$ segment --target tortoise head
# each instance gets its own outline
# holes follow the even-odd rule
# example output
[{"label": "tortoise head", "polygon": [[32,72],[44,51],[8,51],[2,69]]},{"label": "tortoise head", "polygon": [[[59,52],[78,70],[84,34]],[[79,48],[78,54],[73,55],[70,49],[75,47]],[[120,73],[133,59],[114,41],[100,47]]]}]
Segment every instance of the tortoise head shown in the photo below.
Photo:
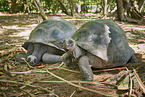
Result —
[{"label": "tortoise head", "polygon": [[37,64],[37,63],[41,60],[36,57],[37,56],[31,55],[29,55],[27,58],[27,60],[29,64],[29,65],[33,66]]},{"label": "tortoise head", "polygon": [[75,47],[76,44],[74,40],[72,39],[65,39],[63,43],[63,48],[67,51],[73,51]]}]

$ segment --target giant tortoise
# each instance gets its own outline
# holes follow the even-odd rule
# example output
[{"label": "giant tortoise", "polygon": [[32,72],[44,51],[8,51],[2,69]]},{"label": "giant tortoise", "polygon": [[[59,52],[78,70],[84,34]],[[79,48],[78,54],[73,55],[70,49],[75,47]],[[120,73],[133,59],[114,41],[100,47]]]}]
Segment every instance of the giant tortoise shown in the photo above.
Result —
[{"label": "giant tortoise", "polygon": [[122,28],[115,23],[108,20],[107,20],[101,19],[103,20],[98,20],[90,21],[84,24],[73,34],[72,38],[64,40],[64,49],[68,50],[67,51],[66,53],[62,55],[62,61],[68,65],[74,60],[78,63],[79,67],[83,77],[83,80],[92,81],[93,79],[93,74],[91,69],[90,66],[94,68],[108,68],[120,66],[127,64],[125,63],[133,62],[137,62],[137,61],[134,55],[134,51],[128,44],[128,42],[125,33]]},{"label": "giant tortoise", "polygon": [[44,63],[51,64],[56,63],[61,61],[61,55],[66,51],[62,48],[63,46],[63,41],[66,39],[70,38],[77,29],[76,29],[75,25],[71,22],[67,21],[64,19],[57,17],[51,17],[50,19],[46,20],[41,23],[30,33],[29,40],[24,43],[23,46],[27,51],[27,54],[20,54],[16,55],[16,61],[18,61],[22,63],[24,63],[25,62],[21,59],[22,57],[26,58],[26,59],[30,65],[34,66],[35,65],[40,61],[42,60]]}]

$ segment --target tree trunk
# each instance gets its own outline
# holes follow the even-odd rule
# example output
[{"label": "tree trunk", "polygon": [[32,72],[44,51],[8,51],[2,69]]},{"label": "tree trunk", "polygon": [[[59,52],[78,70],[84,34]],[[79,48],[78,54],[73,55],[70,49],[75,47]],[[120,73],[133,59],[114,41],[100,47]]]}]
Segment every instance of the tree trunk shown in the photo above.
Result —
[{"label": "tree trunk", "polygon": [[45,14],[45,13],[42,6],[41,5],[39,0],[34,0],[35,5],[36,5],[38,10],[39,10],[41,17],[42,15],[43,20],[47,20],[48,18]]},{"label": "tree trunk", "polygon": [[83,12],[85,16],[85,13],[88,13],[88,8],[87,7],[86,0],[83,0],[83,4],[81,4],[81,14]]},{"label": "tree trunk", "polygon": [[123,1],[121,0],[116,0],[117,2],[117,8],[118,20],[122,21],[123,19],[124,21],[124,14]]},{"label": "tree trunk", "polygon": [[25,7],[27,3],[26,0],[23,0],[22,3],[22,7],[21,5],[20,11],[25,12]]},{"label": "tree trunk", "polygon": [[[127,11],[127,16],[131,18],[137,19],[141,19],[143,17],[141,13],[136,9],[134,2],[134,0],[124,0],[124,6],[126,6],[125,11]],[[125,5],[125,3],[126,3],[126,4]]]},{"label": "tree trunk", "polygon": [[103,14],[105,17],[107,14],[107,9],[108,5],[107,4],[107,0],[102,0],[101,2]]},{"label": "tree trunk", "polygon": [[70,7],[71,11],[71,16],[73,16],[74,11],[74,7],[73,0],[69,0]]},{"label": "tree trunk", "polygon": [[68,11],[67,10],[66,6],[60,1],[62,0],[57,0],[60,4],[62,9],[65,14],[70,15]]},{"label": "tree trunk", "polygon": [[138,7],[139,5],[138,9],[140,13],[141,12],[145,3],[145,0],[138,0]]},{"label": "tree trunk", "polygon": [[16,4],[16,0],[11,0],[11,9],[12,13],[16,13],[17,11],[17,10],[16,7],[17,9]]},{"label": "tree trunk", "polygon": [[103,11],[104,16],[108,15],[107,14],[107,0],[103,0],[103,6],[104,4]]},{"label": "tree trunk", "polygon": [[143,17],[143,15],[136,9],[135,5],[134,0],[116,0],[117,2],[117,8],[118,20],[122,20],[120,21],[125,20],[129,22],[138,23],[140,21],[144,20]]}]

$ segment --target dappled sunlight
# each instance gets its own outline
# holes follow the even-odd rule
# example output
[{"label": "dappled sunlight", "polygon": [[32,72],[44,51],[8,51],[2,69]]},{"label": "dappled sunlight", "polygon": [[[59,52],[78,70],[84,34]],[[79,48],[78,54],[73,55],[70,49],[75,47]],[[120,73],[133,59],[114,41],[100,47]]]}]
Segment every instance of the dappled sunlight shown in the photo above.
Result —
[{"label": "dappled sunlight", "polygon": [[28,38],[30,34],[33,29],[34,28],[39,24],[33,24],[31,25],[27,25],[26,27],[26,25],[22,27],[17,26],[19,25],[8,26],[4,26],[2,27],[6,30],[5,31],[1,31],[0,35],[1,34],[4,34],[9,33],[9,35],[7,36],[14,37],[24,37],[24,39],[28,39]]},{"label": "dappled sunlight", "polygon": [[145,30],[145,25],[142,25],[132,24],[125,22],[119,22],[117,21],[116,23],[123,28],[124,31],[130,31],[131,29],[140,30]]},{"label": "dappled sunlight", "polygon": [[8,35],[11,37],[23,37],[24,39],[28,39],[31,32],[31,30],[25,30],[27,31],[23,31],[19,33],[13,33],[13,35]]},{"label": "dappled sunlight", "polygon": [[141,27],[142,28],[138,27],[134,27],[135,30],[144,30],[145,32],[145,26]]},{"label": "dappled sunlight", "polygon": [[33,24],[37,24],[42,21],[41,17],[39,20],[39,16],[35,15],[13,15],[11,16],[1,16],[1,22],[2,26],[9,26],[24,27],[26,24],[26,26],[29,25]]},{"label": "dappled sunlight", "polygon": [[[134,50],[136,54],[141,54],[141,61],[144,62],[145,62],[145,43],[143,44],[130,45],[130,47]],[[139,58],[138,60],[140,60]]]},{"label": "dappled sunlight", "polygon": [[29,25],[25,26],[25,29],[24,27],[12,26],[13,27],[9,26],[8,25],[7,29],[14,28],[12,29],[17,29],[19,31],[15,32],[12,32],[14,33],[8,36],[13,37],[23,37],[24,39],[28,39],[30,34],[33,29],[34,28],[39,24],[31,24],[33,25]]},{"label": "dappled sunlight", "polygon": [[[145,47],[145,25],[131,24],[132,23],[122,22],[117,21],[117,24],[122,27],[126,34],[129,44],[130,46],[131,44],[132,49],[133,47],[136,53],[137,52],[138,54],[138,50],[139,50],[141,49],[136,49],[135,50],[136,46],[134,45],[140,45],[140,43],[142,48],[143,46],[144,50],[143,48],[142,50],[145,51],[144,45]],[[145,52],[144,53],[145,55]]]},{"label": "dappled sunlight", "polygon": [[145,26],[137,26],[133,25],[127,26],[124,25],[123,27],[125,31],[132,30],[130,29],[139,30],[145,30]]},{"label": "dappled sunlight", "polygon": [[136,45],[131,45],[129,46],[135,50],[135,53],[138,53],[145,54],[145,44],[138,44]]}]

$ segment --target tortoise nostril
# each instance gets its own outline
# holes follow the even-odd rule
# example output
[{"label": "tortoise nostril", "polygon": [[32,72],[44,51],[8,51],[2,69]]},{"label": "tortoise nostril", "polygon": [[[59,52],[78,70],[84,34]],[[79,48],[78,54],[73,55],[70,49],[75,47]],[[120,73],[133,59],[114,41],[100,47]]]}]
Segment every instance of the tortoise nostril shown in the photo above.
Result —
[{"label": "tortoise nostril", "polygon": [[37,61],[37,59],[35,57],[33,61],[34,61],[35,64]]}]

